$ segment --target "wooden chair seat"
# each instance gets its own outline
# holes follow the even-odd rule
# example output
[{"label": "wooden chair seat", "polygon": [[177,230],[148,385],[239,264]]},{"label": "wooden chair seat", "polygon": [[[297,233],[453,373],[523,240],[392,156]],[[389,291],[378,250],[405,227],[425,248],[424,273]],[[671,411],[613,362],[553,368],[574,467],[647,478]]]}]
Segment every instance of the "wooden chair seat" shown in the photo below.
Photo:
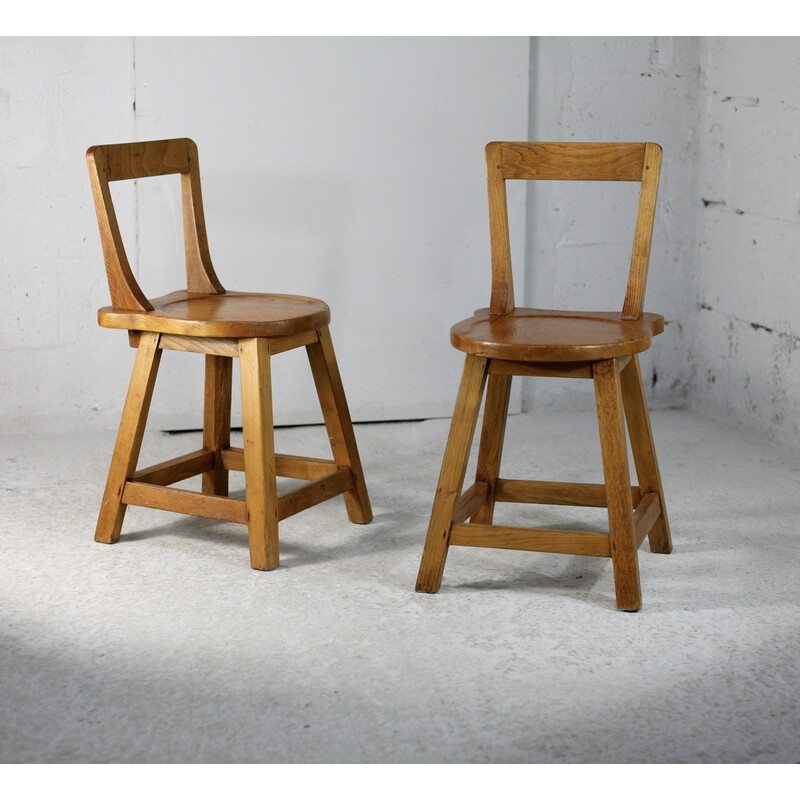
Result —
[{"label": "wooden chair seat", "polygon": [[189,336],[234,338],[290,336],[322,328],[330,322],[330,309],[322,300],[299,296],[249,293],[228,291],[224,294],[191,293],[183,290],[149,300],[154,309],[147,311],[127,311],[109,306],[98,310],[98,320],[101,327],[156,332]]},{"label": "wooden chair seat", "polygon": [[571,362],[604,360],[641,352],[649,348],[653,337],[664,330],[663,316],[645,312],[638,320],[625,320],[619,312],[575,312],[526,308],[516,308],[508,314],[491,314],[488,308],[477,310],[473,316],[451,327],[451,345],[462,352],[506,360],[540,362]]},{"label": "wooden chair seat", "polygon": [[[434,593],[439,590],[450,545],[514,549],[610,558],[613,566],[617,607],[630,611],[642,606],[637,550],[646,538],[653,552],[670,553],[671,538],[638,357],[664,329],[664,317],[642,311],[662,150],[654,143],[578,143],[492,142],[486,148],[492,266],[491,305],[451,327],[451,344],[466,356],[417,579],[417,591]],[[506,180],[636,181],[641,184],[627,291],[621,312],[576,312],[515,307],[506,194]],[[605,483],[579,483],[499,477],[512,376],[591,379],[594,384]],[[565,530],[492,524],[497,502],[604,507],[608,511],[609,532]],[[463,490],[470,451],[484,394],[486,398],[474,481]],[[627,425],[639,485],[631,485],[625,429]]]},{"label": "wooden chair seat", "polygon": [[[330,309],[323,301],[307,297],[225,291],[211,263],[206,234],[196,145],[189,138],[91,147],[87,156],[112,305],[97,312],[102,327],[125,329],[137,353],[94,537],[100,543],[118,542],[127,505],[135,505],[244,524],[248,526],[251,567],[265,571],[279,566],[278,523],[283,519],[341,494],[351,522],[368,523],[372,513],[347,403],[329,331]],[[150,300],[144,295],[129,267],[108,182],[154,177],[180,173],[181,184],[187,288]],[[137,465],[161,354],[164,349],[205,354],[205,383],[202,448],[144,469]],[[305,346],[330,443],[333,458],[275,454],[271,383],[271,358],[281,352]],[[230,446],[232,359],[239,358],[244,448]],[[245,472],[245,500],[228,497],[229,470]],[[278,496],[276,477],[299,479],[301,484]],[[171,486],[194,476],[202,476],[201,492]]]}]

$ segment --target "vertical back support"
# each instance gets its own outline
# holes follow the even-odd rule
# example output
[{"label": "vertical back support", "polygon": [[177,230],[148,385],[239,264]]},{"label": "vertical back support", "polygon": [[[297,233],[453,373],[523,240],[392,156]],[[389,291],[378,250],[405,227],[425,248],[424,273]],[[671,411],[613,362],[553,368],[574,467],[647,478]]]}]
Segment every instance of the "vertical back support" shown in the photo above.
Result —
[{"label": "vertical back support", "polygon": [[175,174],[181,174],[184,239],[186,258],[187,290],[195,293],[221,294],[225,291],[216,275],[210,258],[203,211],[196,143],[189,139],[173,139],[158,141],[89,147],[87,158],[112,304],[117,309],[150,311],[153,307],[142,292],[131,270],[121,236],[109,187],[109,182]]},{"label": "vertical back support", "polygon": [[582,143],[492,142],[486,146],[486,153],[492,263],[492,290],[490,308],[491,314],[506,314],[514,310],[514,300],[505,181],[509,179],[544,180],[634,181],[641,183],[638,210],[628,282],[622,314],[623,319],[636,320],[642,315],[661,161],[661,147],[653,143]]}]

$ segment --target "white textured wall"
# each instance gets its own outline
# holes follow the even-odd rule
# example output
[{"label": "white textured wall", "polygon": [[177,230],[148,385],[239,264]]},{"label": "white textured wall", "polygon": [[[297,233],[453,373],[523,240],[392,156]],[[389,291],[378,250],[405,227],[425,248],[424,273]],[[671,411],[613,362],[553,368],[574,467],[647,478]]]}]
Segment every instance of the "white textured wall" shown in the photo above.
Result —
[{"label": "white textured wall", "polygon": [[[491,139],[656,140],[665,153],[646,306],[666,317],[667,329],[643,360],[653,406],[688,404],[800,446],[800,369],[797,350],[799,179],[800,39],[614,38],[315,40],[94,38],[0,39],[0,423],[4,430],[116,425],[133,356],[122,335],[97,328],[94,314],[107,295],[83,154],[88,144],[190,134],[200,146],[213,259],[227,287],[317,293],[332,304],[334,334],[354,413],[364,419],[450,414],[461,360],[447,342],[449,324],[487,302],[489,284],[483,144]],[[524,189],[513,190],[517,290],[528,304],[582,308],[621,305],[632,230],[621,220],[636,204],[622,184],[585,193],[571,183],[550,193],[530,191],[524,220]],[[131,254],[148,292],[167,290],[180,280],[179,255],[162,247],[178,216],[176,198],[140,182],[138,194],[122,192],[122,225],[140,237]],[[201,365],[167,352],[163,387],[156,392],[156,425],[198,424],[196,391],[184,419],[175,419],[173,398],[199,389]],[[301,361],[277,366],[282,421],[301,421],[316,410],[304,405],[310,386]],[[591,404],[589,384],[525,380],[525,406]]]},{"label": "white textured wall", "polygon": [[[98,237],[90,225],[94,213],[84,157],[88,144],[94,141],[123,141],[133,137],[131,39],[50,39],[2,38],[0,42],[0,430],[79,428],[99,419],[108,420],[119,415],[132,360],[114,334],[97,328],[96,309],[109,302]],[[134,209],[127,202],[123,209],[126,222]]]},{"label": "white textured wall", "polygon": [[[483,144],[494,138],[526,138],[529,46],[528,38],[100,38],[0,39],[0,421],[5,429],[116,426],[133,357],[124,333],[97,328],[96,308],[109,303],[84,154],[90,144],[188,135],[198,141],[212,259],[224,285],[229,289],[306,294],[323,298],[332,307],[332,331],[353,415],[358,420],[450,415],[463,359],[449,346],[449,325],[486,303],[489,290],[488,235]],[[180,287],[184,278],[177,231],[181,214],[173,176],[120,187],[128,254],[147,294],[155,295]],[[151,419],[159,427],[197,427],[201,421],[202,357],[165,352]],[[276,421],[289,424],[321,419],[303,352],[275,358]],[[511,200],[516,222],[524,229],[524,191]]]},{"label": "white textured wall", "polygon": [[704,39],[702,53],[698,191],[691,199],[699,230],[699,271],[691,309],[694,320],[688,358],[692,370],[690,395],[693,405],[791,444],[800,445],[800,169],[800,38]]},{"label": "white textured wall", "polygon": [[[656,141],[664,150],[645,309],[665,316],[666,328],[641,360],[650,402],[657,407],[685,404],[692,370],[685,357],[689,344],[687,327],[694,312],[690,302],[690,286],[697,269],[693,183],[697,166],[697,104],[698,42],[692,39],[629,37],[606,38],[592,37],[560,38],[543,37],[536,40],[532,52],[530,139],[549,141]],[[527,304],[543,307],[594,310],[622,308],[630,260],[638,198],[638,184],[565,182],[531,185],[528,203]],[[593,405],[594,401],[590,382],[546,379],[525,380],[525,408]]]},{"label": "white textured wall", "polygon": [[[800,242],[800,38],[606,38],[538,38],[532,50],[530,138],[546,140],[655,140],[665,148],[646,307],[665,316],[667,328],[643,359],[649,399],[654,407],[687,404],[791,444],[800,445],[800,356],[798,350],[800,295],[798,256]],[[528,303],[543,306],[585,308],[621,305],[632,231],[618,222],[615,214],[634,210],[623,186],[589,188],[584,184],[563,184],[548,195],[537,187],[528,200]],[[591,386],[539,379],[525,384],[524,407],[591,404]]]}]

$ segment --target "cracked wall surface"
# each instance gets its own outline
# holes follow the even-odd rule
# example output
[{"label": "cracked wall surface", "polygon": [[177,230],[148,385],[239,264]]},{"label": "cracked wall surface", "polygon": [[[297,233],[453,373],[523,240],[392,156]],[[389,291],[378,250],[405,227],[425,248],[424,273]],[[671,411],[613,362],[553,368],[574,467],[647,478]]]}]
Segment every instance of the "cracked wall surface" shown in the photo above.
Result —
[{"label": "cracked wall surface", "polygon": [[[544,141],[653,141],[662,145],[664,152],[645,308],[665,316],[665,331],[641,359],[651,404],[660,407],[681,406],[687,402],[692,369],[686,360],[690,317],[690,285],[697,268],[692,201],[697,162],[697,111],[698,42],[692,39],[633,37],[542,37],[533,46],[529,138]],[[527,304],[540,307],[591,310],[621,310],[625,291],[638,201],[638,184],[567,182],[551,184],[531,183],[528,197]],[[591,383],[533,378],[525,384],[525,408],[553,406],[590,406],[595,402]]]},{"label": "cracked wall surface", "polygon": [[690,310],[694,312],[688,359],[691,366],[690,397],[692,404],[788,443],[800,445],[800,315],[800,78],[800,41],[796,38],[738,38],[702,39],[701,52],[698,176],[697,194],[693,200],[697,215],[699,268]]},{"label": "cracked wall surface", "polygon": [[[491,139],[657,141],[665,150],[645,308],[664,315],[667,327],[642,360],[651,405],[658,407],[690,405],[800,447],[800,375],[797,258],[800,230],[800,40],[796,38],[538,37],[528,41],[360,42],[358,47],[327,41],[263,53],[253,42],[213,53],[206,42],[101,37],[28,39],[0,37],[0,283],[0,421],[4,430],[115,427],[134,354],[119,336],[96,326],[96,309],[109,302],[83,155],[88,144],[188,134],[200,140],[213,257],[231,288],[266,287],[275,274],[299,291],[335,299],[337,345],[352,387],[352,400],[370,395],[366,418],[450,414],[461,362],[448,343],[448,326],[488,300],[488,232],[482,147]],[[636,199],[627,186],[512,188],[517,288],[526,305],[574,308],[622,307]],[[157,244],[177,214],[177,204],[158,188],[121,196],[122,232],[155,231]],[[592,405],[588,381],[522,380],[524,407]],[[246,165],[235,175],[226,169],[231,131],[253,152],[277,153],[271,167]],[[189,385],[167,353],[165,406]],[[344,314],[350,295],[367,310],[389,295],[391,313]],[[149,263],[155,248],[137,239],[129,256]],[[143,281],[154,294],[165,275],[157,263]],[[414,402],[436,391],[438,407]],[[276,267],[263,261],[264,247],[274,254]],[[405,70],[386,66],[402,56]],[[353,137],[353,119],[365,121]]]},{"label": "cracked wall surface", "polygon": [[[793,445],[800,445],[800,355],[798,349],[800,294],[797,258],[800,246],[800,40],[796,38],[719,38],[576,37],[538,39],[533,49],[529,138],[543,140],[656,141],[665,148],[645,308],[665,315],[666,329],[642,361],[651,405],[658,407],[688,404]],[[537,187],[528,196],[527,303],[547,307],[585,308],[620,307],[632,233],[618,221],[631,210],[619,191],[606,193],[564,185],[547,195]],[[541,380],[525,390],[524,407],[592,403],[591,388]]]}]

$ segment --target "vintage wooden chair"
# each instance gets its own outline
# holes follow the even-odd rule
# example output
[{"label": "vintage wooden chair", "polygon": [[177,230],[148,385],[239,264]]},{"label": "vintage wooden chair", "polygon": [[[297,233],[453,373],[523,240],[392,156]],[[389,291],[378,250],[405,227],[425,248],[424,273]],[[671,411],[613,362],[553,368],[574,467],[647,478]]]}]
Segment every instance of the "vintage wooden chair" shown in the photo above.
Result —
[{"label": "vintage wooden chair", "polygon": [[[100,326],[129,330],[130,345],[138,349],[94,538],[101,543],[117,542],[128,504],[247,524],[252,568],[267,571],[279,565],[278,522],[282,519],[342,493],[351,522],[369,523],[372,514],[353,429],[328,327],[331,312],[324,302],[306,297],[225,291],[217,277],[209,255],[202,202],[197,147],[189,138],[91,147],[87,155],[112,304],[98,311]],[[122,243],[108,182],[178,173],[181,179],[187,289],[148,300],[134,278]],[[160,358],[163,349],[205,353],[205,387],[202,449],[137,472],[137,463]],[[332,460],[275,454],[274,449],[270,356],[305,345],[333,452]],[[232,359],[240,358],[244,448],[230,447]],[[228,470],[245,471],[245,500],[228,497]],[[278,497],[275,476],[303,479],[306,483]],[[202,473],[202,492],[169,487],[174,483]]]},{"label": "vintage wooden chair", "polygon": [[[653,552],[671,552],[670,532],[638,358],[664,328],[663,316],[642,312],[662,151],[658,144],[534,143],[494,142],[486,146],[492,262],[491,305],[451,328],[451,345],[467,354],[436,493],[416,587],[418,591],[436,592],[440,587],[449,544],[611,557],[613,567],[618,608],[637,611],[642,606],[637,550],[646,536]],[[641,185],[629,278],[622,312],[567,312],[515,307],[511,266],[505,181],[510,179],[539,180],[640,181]],[[503,479],[498,478],[512,375],[585,378],[594,380],[605,485]],[[608,508],[609,533],[585,532],[492,525],[495,502],[532,503],[601,507]],[[469,454],[487,376],[488,385],[475,482],[462,493]],[[625,425],[626,419],[639,486],[630,485]]]}]

